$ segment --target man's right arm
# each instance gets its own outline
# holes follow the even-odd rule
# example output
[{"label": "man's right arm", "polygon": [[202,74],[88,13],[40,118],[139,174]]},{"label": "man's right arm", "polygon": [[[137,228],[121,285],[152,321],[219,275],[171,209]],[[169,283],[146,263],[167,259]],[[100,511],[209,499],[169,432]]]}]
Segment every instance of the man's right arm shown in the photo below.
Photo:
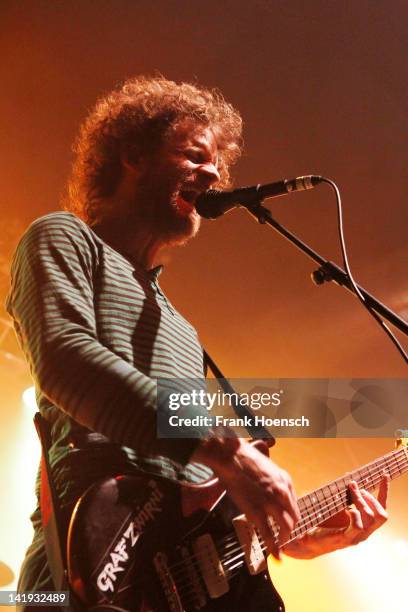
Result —
[{"label": "man's right arm", "polygon": [[279,527],[279,540],[281,544],[286,541],[300,516],[297,504],[297,500],[289,474],[274,463],[253,445],[242,439],[230,437],[219,438],[215,437],[201,441],[191,459],[209,465],[225,487],[229,495],[237,506],[258,529],[267,548],[276,558],[280,558],[279,549],[268,517],[272,517]]},{"label": "man's right arm", "polygon": [[12,284],[7,306],[14,320],[16,329],[36,384],[49,401],[72,417],[75,421],[93,431],[99,432],[115,443],[133,448],[142,455],[163,454],[185,464],[199,440],[174,440],[158,439],[156,433],[156,382],[107,348],[99,342],[94,307],[94,283],[98,282],[98,248],[88,227],[74,216],[66,213],[56,213],[42,218],[32,224],[18,246],[12,268]]}]

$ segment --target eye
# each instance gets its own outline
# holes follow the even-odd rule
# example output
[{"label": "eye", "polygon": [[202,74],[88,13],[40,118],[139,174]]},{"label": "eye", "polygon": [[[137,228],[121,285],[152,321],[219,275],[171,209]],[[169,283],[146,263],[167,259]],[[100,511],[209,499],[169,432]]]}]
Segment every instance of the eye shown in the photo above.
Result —
[{"label": "eye", "polygon": [[200,163],[205,163],[205,158],[202,152],[198,150],[194,149],[189,149],[185,151],[185,156],[190,160],[195,163],[201,164]]}]

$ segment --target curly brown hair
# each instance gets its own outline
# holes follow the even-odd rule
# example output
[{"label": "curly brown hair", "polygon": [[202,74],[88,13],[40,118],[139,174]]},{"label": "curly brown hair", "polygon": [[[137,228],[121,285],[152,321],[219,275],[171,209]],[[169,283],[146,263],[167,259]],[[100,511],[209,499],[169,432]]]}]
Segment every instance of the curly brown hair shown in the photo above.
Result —
[{"label": "curly brown hair", "polygon": [[242,120],[240,114],[226,101],[221,93],[215,89],[210,90],[190,83],[178,83],[159,77],[147,77],[141,76],[128,80],[120,87],[99,100],[81,127],[73,150],[76,155],[68,185],[68,193],[64,203],[64,208],[73,212],[91,226],[103,218],[103,200],[114,193],[120,179],[122,169],[121,158],[124,153],[131,161],[141,155],[152,153],[160,146],[170,129],[183,119],[190,118],[213,129],[217,141],[219,158],[220,187],[227,187],[230,183],[230,168],[240,155],[242,146]]}]

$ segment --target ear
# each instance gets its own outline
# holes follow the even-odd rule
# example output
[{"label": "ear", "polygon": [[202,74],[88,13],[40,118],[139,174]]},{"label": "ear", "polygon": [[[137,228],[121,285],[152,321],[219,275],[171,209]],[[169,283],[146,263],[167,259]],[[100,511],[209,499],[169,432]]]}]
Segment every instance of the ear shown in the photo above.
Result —
[{"label": "ear", "polygon": [[122,146],[120,156],[122,167],[131,172],[134,173],[134,172],[139,173],[141,168],[143,164],[143,158],[139,149],[137,146],[133,145],[134,146]]}]

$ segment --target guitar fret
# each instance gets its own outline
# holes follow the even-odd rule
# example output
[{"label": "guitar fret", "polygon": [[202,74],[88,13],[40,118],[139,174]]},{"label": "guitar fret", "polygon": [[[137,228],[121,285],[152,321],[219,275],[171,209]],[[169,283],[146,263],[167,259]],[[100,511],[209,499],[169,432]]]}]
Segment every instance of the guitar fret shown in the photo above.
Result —
[{"label": "guitar fret", "polygon": [[336,514],[339,509],[339,501],[338,488],[336,484],[336,482],[333,482],[329,484],[330,497],[334,504],[334,507],[336,511]]},{"label": "guitar fret", "polygon": [[382,476],[387,469],[387,461],[385,456],[384,458],[377,462],[378,466],[378,471],[380,472],[381,476],[382,478]]},{"label": "guitar fret", "polygon": [[318,511],[314,520],[313,523],[317,525],[318,523],[322,521],[322,518],[324,507],[323,505],[325,500],[324,497],[322,489],[317,489],[316,492],[316,496],[318,501],[317,503],[317,507]]},{"label": "guitar fret", "polygon": [[361,473],[359,469],[355,469],[351,474],[351,478],[359,484],[361,484],[362,480]]},{"label": "guitar fret", "polygon": [[338,508],[340,511],[343,507],[342,500],[342,490],[339,486],[339,480],[338,478],[335,482],[337,490],[336,498],[339,505]]},{"label": "guitar fret", "polygon": [[374,477],[373,471],[371,470],[369,470],[369,477],[371,481],[370,485],[370,489],[368,490],[372,490],[375,489],[376,483]]},{"label": "guitar fret", "polygon": [[402,460],[402,455],[401,457],[397,457],[398,456],[394,457],[394,459],[396,464],[397,470],[398,468],[399,475],[403,473],[401,469],[399,463],[399,459],[401,458]]},{"label": "guitar fret", "polygon": [[312,495],[306,495],[304,497],[306,504],[306,513],[303,519],[304,526],[300,526],[304,533],[313,526],[313,524],[310,518],[310,513],[309,511],[314,508],[314,503]]},{"label": "guitar fret", "polygon": [[401,458],[404,463],[403,469],[403,473],[408,470],[408,452],[406,447],[405,447],[401,449]]},{"label": "guitar fret", "polygon": [[299,498],[298,503],[301,516],[288,541],[302,536],[313,527],[318,525],[347,507],[351,503],[351,499],[348,486],[351,480],[355,480],[359,485],[367,490],[372,491],[377,487],[384,472],[388,473],[391,478],[396,478],[408,470],[408,449],[404,447],[393,451],[333,481],[326,485]]},{"label": "guitar fret", "polygon": [[372,475],[373,473],[371,468],[370,467],[366,467],[363,471],[362,469],[363,476],[361,480],[361,487],[369,491],[373,489],[374,488],[373,483],[373,479]]},{"label": "guitar fret", "polygon": [[346,480],[344,477],[339,479],[339,480],[341,484],[341,493],[342,509],[346,508],[348,504],[349,500],[349,492],[348,485],[351,479],[351,475],[349,473]]},{"label": "guitar fret", "polygon": [[400,469],[399,462],[399,456],[397,455],[393,455],[389,457],[387,457],[387,461],[389,459],[390,466],[388,468],[388,472],[391,476],[391,478],[394,478],[398,476],[402,473]]},{"label": "guitar fret", "polygon": [[313,525],[310,515],[315,503],[313,494],[307,494],[299,499],[299,507],[301,514],[301,518],[298,523],[298,524],[293,532],[298,537],[305,534]]},{"label": "guitar fret", "polygon": [[[373,488],[373,475],[377,470],[376,464],[372,464],[374,465],[364,466],[364,468],[359,470],[359,477],[360,478],[356,479],[360,487],[369,490]],[[369,479],[372,479],[370,484]]]},{"label": "guitar fret", "polygon": [[[392,461],[395,460],[395,456],[393,456],[389,458],[387,457],[383,458],[385,459],[385,469],[386,473],[392,477],[393,470]],[[391,459],[391,462],[389,463],[388,459]]]},{"label": "guitar fret", "polygon": [[383,471],[386,467],[386,461],[384,457],[382,460],[373,462],[373,464],[369,466],[369,471],[371,478],[371,484],[374,489],[378,483],[378,473],[379,471]]},{"label": "guitar fret", "polygon": [[401,462],[400,474],[402,474],[408,469],[408,465],[405,463],[407,459],[407,457],[404,452],[401,452],[401,453],[398,458],[398,462],[402,461]]}]

